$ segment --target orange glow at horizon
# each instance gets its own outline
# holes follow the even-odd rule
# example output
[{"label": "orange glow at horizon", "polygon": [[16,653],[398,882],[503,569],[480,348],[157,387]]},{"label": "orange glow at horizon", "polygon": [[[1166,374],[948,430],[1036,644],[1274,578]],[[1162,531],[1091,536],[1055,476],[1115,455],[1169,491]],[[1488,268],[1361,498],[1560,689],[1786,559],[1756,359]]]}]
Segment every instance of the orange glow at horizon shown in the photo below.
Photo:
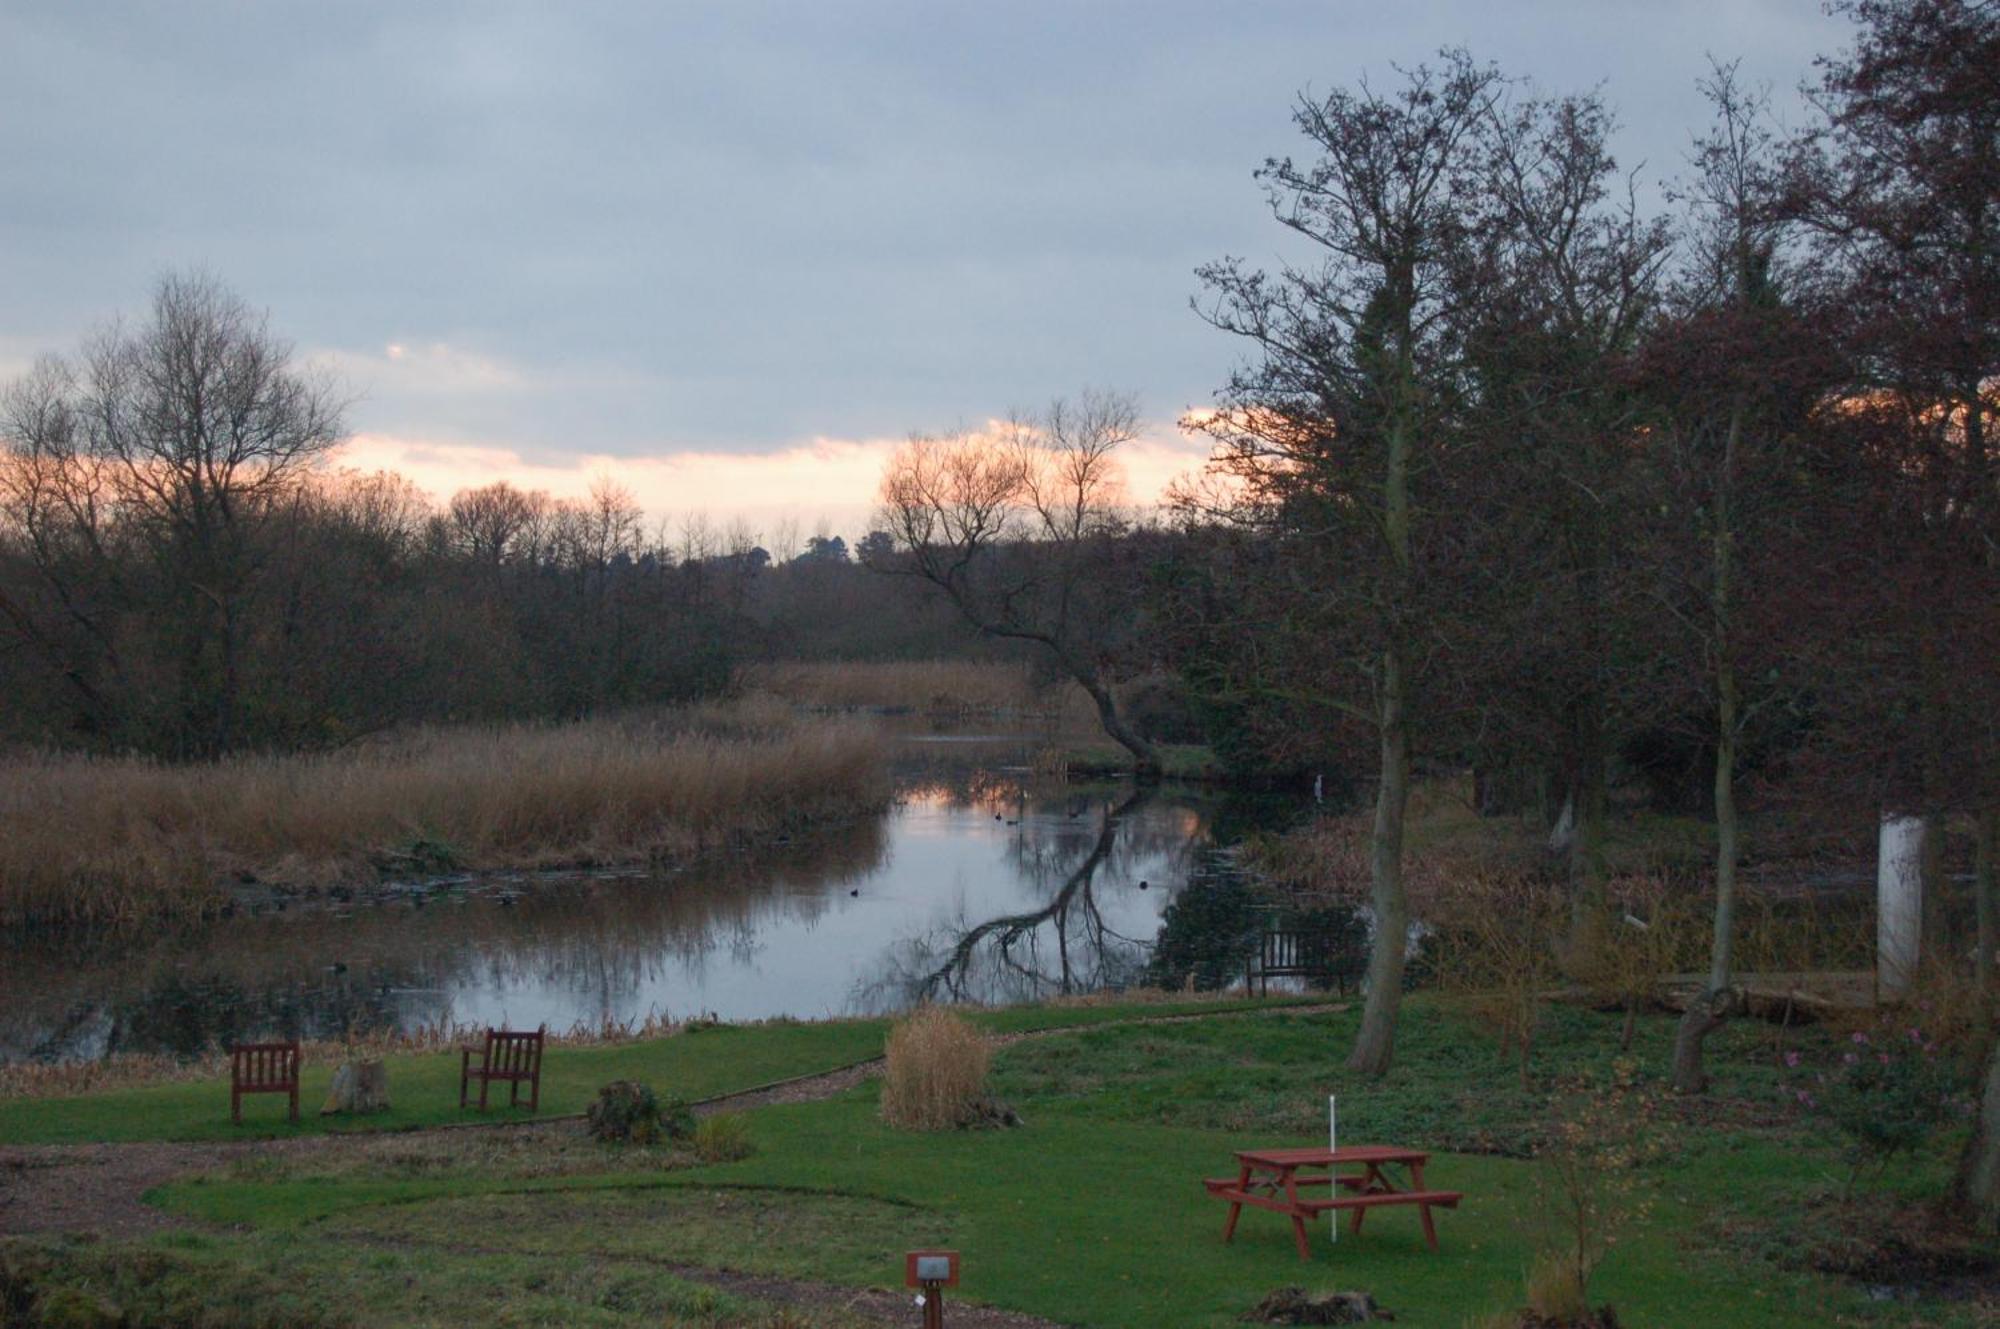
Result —
[{"label": "orange glow at horizon", "polygon": [[[364,472],[389,471],[402,475],[442,503],[457,491],[501,481],[560,497],[583,497],[595,481],[605,477],[627,488],[654,518],[701,513],[718,520],[745,519],[753,527],[790,520],[810,526],[819,521],[851,540],[866,532],[885,462],[903,439],[816,439],[768,452],[736,453],[690,449],[645,456],[583,454],[545,460],[527,458],[518,449],[488,444],[426,440],[379,433],[353,435],[333,453],[333,465]],[[1174,481],[1200,469],[1208,456],[1208,442],[1177,433],[1144,437],[1118,450],[1132,502],[1155,505]]]}]

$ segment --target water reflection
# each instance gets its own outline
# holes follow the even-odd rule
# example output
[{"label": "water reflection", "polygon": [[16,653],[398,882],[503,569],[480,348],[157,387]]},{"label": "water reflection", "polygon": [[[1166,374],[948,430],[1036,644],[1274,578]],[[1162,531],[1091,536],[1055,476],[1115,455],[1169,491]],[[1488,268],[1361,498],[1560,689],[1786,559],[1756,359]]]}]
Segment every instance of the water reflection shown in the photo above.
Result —
[{"label": "water reflection", "polygon": [[615,873],[454,881],[351,902],[283,908],[246,904],[233,919],[115,949],[10,942],[0,982],[0,1060],[89,1058],[122,1051],[188,1053],[231,1040],[289,1034],[332,1039],[353,1028],[545,1022],[555,1029],[708,1012],[733,1020],[789,1015],[807,1018],[892,1008],[921,995],[994,1001],[1121,986],[1141,978],[1165,912],[1208,840],[1212,806],[1200,793],[1038,784],[1023,772],[991,768],[913,773],[896,808],[882,818],[793,845],[748,846],[736,862],[665,875]]}]

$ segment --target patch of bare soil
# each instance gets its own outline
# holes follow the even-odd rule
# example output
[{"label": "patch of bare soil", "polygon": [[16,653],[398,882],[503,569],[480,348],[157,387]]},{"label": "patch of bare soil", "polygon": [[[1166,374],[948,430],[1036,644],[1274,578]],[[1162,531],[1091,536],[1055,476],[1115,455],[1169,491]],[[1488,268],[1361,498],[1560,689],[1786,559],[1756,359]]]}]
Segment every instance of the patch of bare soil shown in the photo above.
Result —
[{"label": "patch of bare soil", "polygon": [[1394,1314],[1379,1306],[1369,1293],[1357,1291],[1336,1291],[1312,1293],[1297,1285],[1275,1289],[1241,1318],[1252,1323],[1287,1325],[1343,1325],[1395,1320]]},{"label": "patch of bare soil", "polygon": [[[747,1298],[814,1311],[832,1312],[887,1329],[905,1329],[921,1315],[913,1303],[914,1293],[854,1288],[813,1281],[676,1265],[670,1270],[678,1276]],[[948,1301],[948,1322],[956,1329],[1059,1329],[1056,1322],[997,1308],[980,1306],[953,1299]]]},{"label": "patch of bare soil", "polygon": [[95,1144],[67,1146],[0,1147],[0,1237],[33,1233],[91,1233],[111,1237],[135,1236],[180,1225],[184,1221],[144,1203],[142,1196],[149,1189],[188,1174],[218,1169],[250,1150],[293,1150],[309,1141],[289,1140],[235,1144]]},{"label": "patch of bare soil", "polygon": [[2000,1254],[1992,1240],[1970,1230],[1928,1205],[1893,1207],[1864,1199],[1830,1204],[1815,1210],[1803,1261],[1812,1268],[1859,1282],[1880,1300],[1898,1300],[1931,1297],[1948,1300],[2000,1301]]}]

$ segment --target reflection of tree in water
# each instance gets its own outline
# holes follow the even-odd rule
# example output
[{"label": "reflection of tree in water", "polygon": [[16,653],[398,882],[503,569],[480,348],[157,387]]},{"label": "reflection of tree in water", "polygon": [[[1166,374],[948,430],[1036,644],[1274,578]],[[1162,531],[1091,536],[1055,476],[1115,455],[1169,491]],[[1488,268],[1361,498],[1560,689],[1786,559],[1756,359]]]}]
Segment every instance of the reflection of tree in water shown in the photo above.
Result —
[{"label": "reflection of tree in water", "polygon": [[1143,969],[1148,940],[1121,935],[1106,923],[1098,893],[1101,883],[1140,855],[1166,856],[1186,850],[1201,828],[1199,817],[1150,819],[1136,816],[1154,796],[1144,787],[1087,820],[1085,795],[1071,797],[1067,816],[1037,818],[1035,833],[1018,836],[1012,851],[1018,870],[1047,897],[1038,907],[959,927],[945,934],[906,941],[892,951],[885,976],[858,994],[857,1005],[878,1008],[934,999],[996,1003],[1027,1000],[1130,985]]},{"label": "reflection of tree in water", "polygon": [[134,1051],[188,1054],[243,1038],[282,1035],[337,1039],[351,1029],[416,1028],[451,1021],[453,989],[551,987],[574,993],[586,1024],[630,1014],[635,993],[670,967],[699,970],[718,948],[740,955],[753,951],[759,926],[774,915],[811,922],[827,909],[829,889],[861,877],[879,865],[886,847],[882,822],[872,819],[776,855],[766,853],[665,878],[585,877],[488,880],[471,893],[422,895],[403,901],[378,899],[346,909],[296,908],[153,937],[143,944],[17,946],[0,978],[0,1059],[58,1060]]},{"label": "reflection of tree in water", "polygon": [[1268,918],[1270,902],[1255,880],[1240,865],[1233,850],[1209,847],[1198,853],[1185,883],[1163,913],[1161,927],[1145,972],[1148,984],[1169,989],[1221,990],[1242,976]]}]

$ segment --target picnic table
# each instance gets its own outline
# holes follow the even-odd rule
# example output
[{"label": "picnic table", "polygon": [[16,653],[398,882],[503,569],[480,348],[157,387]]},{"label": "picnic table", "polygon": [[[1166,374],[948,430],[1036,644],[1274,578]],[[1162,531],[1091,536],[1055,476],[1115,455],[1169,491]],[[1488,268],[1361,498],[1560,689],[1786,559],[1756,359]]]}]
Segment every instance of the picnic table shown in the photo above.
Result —
[{"label": "picnic table", "polygon": [[[1337,1148],[1287,1148],[1235,1151],[1240,1168],[1237,1177],[1203,1179],[1209,1193],[1231,1204],[1223,1233],[1225,1242],[1231,1241],[1242,1207],[1247,1204],[1290,1216],[1300,1259],[1310,1259],[1306,1222],[1325,1210],[1351,1210],[1351,1232],[1358,1234],[1367,1209],[1393,1205],[1417,1206],[1429,1248],[1438,1249],[1431,1207],[1455,1208],[1462,1197],[1460,1192],[1427,1190],[1422,1179],[1428,1152],[1392,1146],[1369,1145]],[[1408,1180],[1400,1185],[1390,1169],[1399,1169]],[[1327,1187],[1327,1194],[1302,1195],[1301,1189],[1316,1190]]]}]

